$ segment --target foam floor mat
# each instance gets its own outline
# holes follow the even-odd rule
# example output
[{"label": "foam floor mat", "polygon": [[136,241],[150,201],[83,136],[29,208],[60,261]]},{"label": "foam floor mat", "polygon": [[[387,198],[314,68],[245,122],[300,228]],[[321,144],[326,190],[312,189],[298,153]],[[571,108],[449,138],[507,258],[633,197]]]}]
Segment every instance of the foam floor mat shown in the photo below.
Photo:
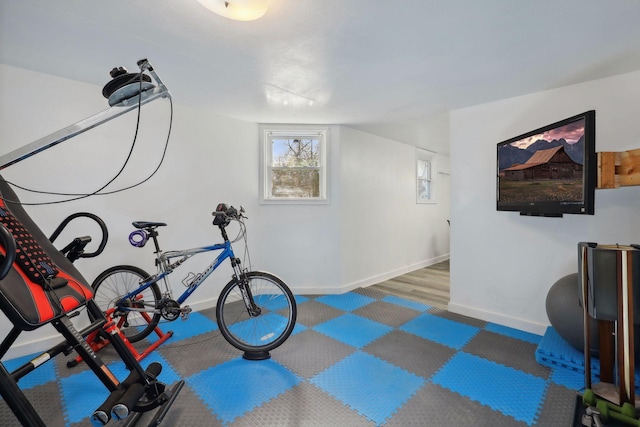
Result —
[{"label": "foam floor mat", "polygon": [[[144,367],[156,360],[165,367],[158,379],[170,385],[183,378],[186,384],[163,422],[162,426],[314,426],[478,426],[482,427],[569,426],[574,418],[576,392],[584,385],[579,372],[554,364],[547,366],[536,361],[535,353],[544,337],[459,315],[437,308],[392,296],[380,291],[364,288],[340,295],[297,295],[298,317],[294,333],[282,346],[272,351],[269,360],[248,361],[222,337],[216,326],[214,309],[193,313],[188,320],[160,324],[161,329],[174,332],[173,336],[141,362]],[[20,380],[20,386],[49,427],[90,427],[89,416],[107,395],[106,389],[83,364],[68,369],[65,357],[58,357]],[[115,373],[125,376],[126,370],[108,346],[99,354]],[[4,402],[0,400],[0,426],[17,427],[19,423]],[[139,425],[147,425],[152,413],[142,415]],[[8,367],[19,366],[23,360],[3,361]],[[135,346],[150,345],[148,340]]]}]

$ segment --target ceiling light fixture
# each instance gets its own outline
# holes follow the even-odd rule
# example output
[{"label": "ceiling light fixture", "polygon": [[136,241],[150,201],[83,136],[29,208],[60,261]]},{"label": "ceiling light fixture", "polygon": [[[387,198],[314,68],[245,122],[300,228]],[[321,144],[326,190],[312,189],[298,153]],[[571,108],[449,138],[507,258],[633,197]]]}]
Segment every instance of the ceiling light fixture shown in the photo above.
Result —
[{"label": "ceiling light fixture", "polygon": [[229,19],[241,21],[252,21],[260,18],[266,13],[268,6],[268,0],[197,0],[200,4],[209,10],[219,15]]}]

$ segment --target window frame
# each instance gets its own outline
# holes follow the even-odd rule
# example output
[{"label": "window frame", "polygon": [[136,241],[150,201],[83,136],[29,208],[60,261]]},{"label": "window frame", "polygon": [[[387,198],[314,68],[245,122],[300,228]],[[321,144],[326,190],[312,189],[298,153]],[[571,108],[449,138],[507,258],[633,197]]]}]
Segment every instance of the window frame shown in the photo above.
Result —
[{"label": "window frame", "polygon": [[[329,127],[316,125],[260,125],[260,154],[261,160],[260,183],[260,204],[329,204],[328,183],[328,175]],[[317,138],[319,145],[319,185],[319,197],[274,197],[271,192],[272,188],[272,174],[273,164],[272,139],[277,136],[284,137]],[[309,169],[309,167],[300,167],[300,169]]]},{"label": "window frame", "polygon": [[[433,204],[437,203],[436,192],[437,187],[436,180],[436,166],[435,153],[420,148],[416,148],[415,165],[415,175],[416,179],[415,183],[416,187],[416,203],[421,204]],[[425,198],[420,196],[421,183],[425,181],[429,183],[429,197]],[[429,173],[427,178],[422,177],[419,173],[420,169],[420,162],[426,162]]]}]

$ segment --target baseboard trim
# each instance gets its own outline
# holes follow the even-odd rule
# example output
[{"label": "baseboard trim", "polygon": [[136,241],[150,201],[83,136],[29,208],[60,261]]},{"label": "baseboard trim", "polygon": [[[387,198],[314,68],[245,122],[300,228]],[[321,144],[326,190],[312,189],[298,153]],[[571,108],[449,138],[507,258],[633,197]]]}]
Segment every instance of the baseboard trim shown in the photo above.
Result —
[{"label": "baseboard trim", "polygon": [[296,294],[303,295],[330,294],[340,294],[348,292],[358,288],[362,288],[374,285],[404,274],[442,262],[450,258],[449,254],[445,254],[431,259],[412,264],[384,273],[346,284],[334,287],[299,287],[291,290]]},{"label": "baseboard trim", "polygon": [[451,302],[448,305],[447,310],[450,312],[505,326],[538,335],[544,335],[548,325],[529,321],[523,319],[507,316],[501,314]]}]

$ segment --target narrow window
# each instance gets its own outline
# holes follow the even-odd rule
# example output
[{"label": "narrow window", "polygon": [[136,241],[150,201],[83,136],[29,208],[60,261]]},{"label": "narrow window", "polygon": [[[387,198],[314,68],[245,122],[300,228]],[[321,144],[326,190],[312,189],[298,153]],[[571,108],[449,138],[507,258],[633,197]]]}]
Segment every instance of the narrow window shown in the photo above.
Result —
[{"label": "narrow window", "polygon": [[417,203],[435,203],[436,199],[435,197],[434,166],[434,154],[428,151],[420,149],[416,149],[416,155],[417,195]]}]

